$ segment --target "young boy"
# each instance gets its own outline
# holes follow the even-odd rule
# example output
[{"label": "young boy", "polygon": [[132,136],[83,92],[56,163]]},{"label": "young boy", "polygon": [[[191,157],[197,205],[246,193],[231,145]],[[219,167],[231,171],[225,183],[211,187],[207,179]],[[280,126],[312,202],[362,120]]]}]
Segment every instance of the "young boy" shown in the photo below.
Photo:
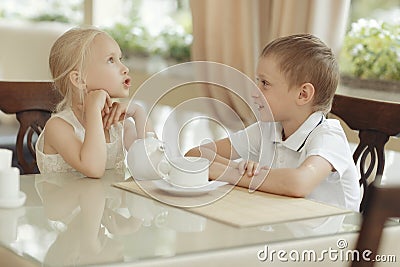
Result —
[{"label": "young boy", "polygon": [[[190,150],[186,155],[208,157],[211,161],[210,178],[227,181],[245,187],[254,187],[254,181],[258,181],[257,189],[266,192],[296,197],[305,197],[355,211],[359,210],[360,194],[357,172],[347,140],[338,120],[324,118],[330,109],[339,78],[338,66],[331,49],[315,36],[308,34],[298,34],[276,39],[264,48],[258,61],[256,81],[259,90],[253,92],[252,96],[260,114],[260,121],[226,138]],[[240,164],[231,160],[242,158]],[[270,166],[265,166],[268,157]],[[274,123],[271,121],[271,111]]]}]

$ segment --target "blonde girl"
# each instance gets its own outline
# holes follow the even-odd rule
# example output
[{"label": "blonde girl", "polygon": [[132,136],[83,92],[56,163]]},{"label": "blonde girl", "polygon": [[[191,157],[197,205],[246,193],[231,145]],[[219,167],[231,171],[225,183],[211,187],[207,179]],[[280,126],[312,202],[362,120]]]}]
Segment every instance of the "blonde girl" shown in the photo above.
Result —
[{"label": "blonde girl", "polygon": [[[58,104],[57,111],[48,121],[36,144],[36,156],[40,173],[78,171],[86,176],[96,178],[101,177],[106,169],[122,167],[124,159],[123,146],[127,149],[135,139],[143,137],[145,123],[144,119],[145,115],[143,109],[137,104],[130,105],[129,111],[127,103],[112,102],[112,98],[125,98],[129,96],[129,88],[131,84],[131,79],[128,68],[121,62],[122,56],[120,48],[114,39],[106,33],[96,28],[73,28],[58,38],[50,50],[49,65],[55,88],[64,96],[63,100]],[[131,120],[125,120],[124,125],[121,121],[126,117],[134,119],[135,123]],[[123,125],[126,129],[123,142],[122,137]]]}]

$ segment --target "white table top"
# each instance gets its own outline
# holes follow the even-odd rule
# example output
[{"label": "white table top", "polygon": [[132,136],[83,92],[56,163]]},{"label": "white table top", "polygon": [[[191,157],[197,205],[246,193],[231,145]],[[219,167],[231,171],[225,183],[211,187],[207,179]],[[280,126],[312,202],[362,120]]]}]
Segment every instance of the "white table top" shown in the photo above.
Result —
[{"label": "white table top", "polygon": [[27,194],[27,200],[24,206],[16,209],[0,209],[0,241],[1,247],[11,251],[11,255],[17,255],[33,265],[72,265],[77,266],[89,264],[102,265],[122,264],[132,266],[152,266],[156,263],[173,266],[180,262],[200,263],[206,259],[219,255],[223,265],[235,266],[239,261],[227,259],[227,255],[231,255],[233,259],[242,252],[250,253],[252,261],[260,263],[257,259],[257,252],[266,245],[281,246],[305,242],[310,245],[315,240],[332,238],[337,239],[339,235],[355,234],[359,228],[360,214],[353,213],[253,227],[240,228],[217,222],[181,209],[172,207],[145,197],[113,187],[111,184],[123,181],[127,178],[126,174],[108,170],[102,179],[81,178],[73,174],[35,175],[21,175],[21,190]]}]

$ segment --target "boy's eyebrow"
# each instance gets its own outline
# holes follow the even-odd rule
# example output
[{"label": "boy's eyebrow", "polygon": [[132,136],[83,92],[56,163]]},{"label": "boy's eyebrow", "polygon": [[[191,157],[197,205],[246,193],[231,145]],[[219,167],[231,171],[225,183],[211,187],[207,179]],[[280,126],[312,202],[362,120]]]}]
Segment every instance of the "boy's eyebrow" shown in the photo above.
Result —
[{"label": "boy's eyebrow", "polygon": [[264,79],[269,79],[263,74],[258,73],[256,76],[256,77]]}]

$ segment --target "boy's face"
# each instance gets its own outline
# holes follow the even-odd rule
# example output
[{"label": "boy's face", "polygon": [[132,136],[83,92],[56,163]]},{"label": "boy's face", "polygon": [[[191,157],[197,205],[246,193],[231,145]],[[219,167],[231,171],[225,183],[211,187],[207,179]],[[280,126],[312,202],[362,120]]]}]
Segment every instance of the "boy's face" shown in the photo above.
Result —
[{"label": "boy's face", "polygon": [[256,75],[256,83],[259,90],[254,90],[252,95],[254,102],[257,106],[260,113],[260,117],[261,121],[271,121],[270,110],[271,110],[274,121],[281,122],[290,119],[294,110],[297,90],[289,90],[289,86],[285,77],[278,67],[276,59],[273,55],[259,58]]},{"label": "boy's face", "polygon": [[131,78],[128,76],[129,70],[121,61],[121,51],[119,45],[112,38],[105,34],[100,34],[96,36],[91,45],[91,52],[87,67],[87,75],[85,80],[88,91],[96,89],[103,89],[107,91],[111,97],[116,97],[121,98],[129,96],[129,88],[131,84]]}]

